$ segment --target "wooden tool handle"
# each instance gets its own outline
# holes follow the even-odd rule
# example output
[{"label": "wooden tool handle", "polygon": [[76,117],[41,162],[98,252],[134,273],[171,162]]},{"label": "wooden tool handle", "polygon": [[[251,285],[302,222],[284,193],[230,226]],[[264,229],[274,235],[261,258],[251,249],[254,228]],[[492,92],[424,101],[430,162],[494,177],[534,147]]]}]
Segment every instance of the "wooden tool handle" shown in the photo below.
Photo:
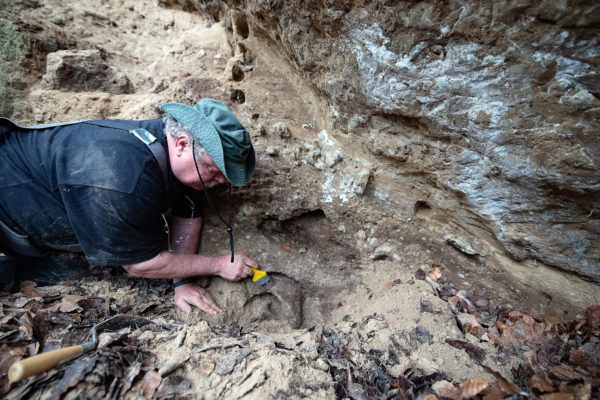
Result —
[{"label": "wooden tool handle", "polygon": [[69,360],[82,354],[84,348],[80,345],[76,345],[65,348],[55,350],[33,356],[19,361],[11,365],[8,374],[10,381],[15,382],[21,380],[48,370],[54,367],[60,363]]}]

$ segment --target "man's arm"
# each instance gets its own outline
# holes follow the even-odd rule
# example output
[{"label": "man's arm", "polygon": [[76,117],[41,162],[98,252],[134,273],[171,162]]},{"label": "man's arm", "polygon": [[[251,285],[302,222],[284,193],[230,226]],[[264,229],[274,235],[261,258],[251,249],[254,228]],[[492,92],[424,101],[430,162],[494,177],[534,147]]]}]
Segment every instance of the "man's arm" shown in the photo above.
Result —
[{"label": "man's arm", "polygon": [[[218,275],[230,280],[237,280],[251,275],[252,271],[246,265],[256,266],[256,263],[246,256],[237,253],[233,264],[229,256],[217,257],[207,257],[195,254],[199,244],[202,225],[202,218],[187,219],[172,217],[171,235],[171,246],[172,252],[164,251],[153,258],[144,262],[123,266],[130,275],[151,278],[170,278],[177,281],[190,276],[211,275]],[[188,283],[175,288],[175,302],[181,310],[187,313],[191,311],[191,304],[210,314],[215,314],[222,311],[217,305],[211,295],[204,289],[195,283]]]},{"label": "man's arm", "polygon": [[250,276],[253,272],[247,266],[257,267],[256,263],[248,257],[237,253],[232,264],[229,256],[209,257],[195,254],[199,242],[202,223],[202,218],[188,219],[173,217],[172,224],[172,245],[173,252],[163,251],[153,258],[143,262],[123,266],[130,275],[137,277],[174,279],[178,280],[188,277],[207,275],[218,275],[229,280],[238,280]]},{"label": "man's arm", "polygon": [[[178,254],[196,254],[200,241],[202,225],[202,218],[189,218],[185,219],[173,216],[171,229],[172,233],[171,238],[171,247],[172,251]],[[200,285],[196,282],[192,282],[177,286],[174,290],[174,299],[175,303],[183,312],[188,313],[191,311],[191,306],[195,306],[204,311],[212,315],[223,311],[216,303],[211,295]],[[172,279],[176,282],[180,279]]]},{"label": "man's arm", "polygon": [[226,279],[234,281],[250,276],[253,272],[247,266],[257,267],[257,264],[249,258],[240,254],[236,254],[233,264],[230,261],[230,255],[218,257],[209,257],[193,254],[179,254],[163,251],[153,258],[137,264],[123,265],[130,275],[135,277],[156,278],[179,279],[196,276],[205,275],[218,275]]},{"label": "man's arm", "polygon": [[183,218],[172,216],[171,219],[172,223],[171,232],[172,230],[171,239],[171,248],[175,253],[182,254],[195,254],[198,248],[203,221],[202,217],[194,218]]}]

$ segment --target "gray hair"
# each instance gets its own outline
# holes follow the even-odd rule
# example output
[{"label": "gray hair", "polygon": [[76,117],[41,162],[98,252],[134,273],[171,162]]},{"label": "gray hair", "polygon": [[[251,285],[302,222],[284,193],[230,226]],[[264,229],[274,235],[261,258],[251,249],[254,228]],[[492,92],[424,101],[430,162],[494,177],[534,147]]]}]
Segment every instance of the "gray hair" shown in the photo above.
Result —
[{"label": "gray hair", "polygon": [[166,135],[170,135],[171,137],[176,138],[180,136],[185,135],[191,143],[195,140],[195,154],[198,159],[202,157],[206,152],[204,148],[194,137],[191,131],[184,125],[177,121],[168,114],[163,117],[164,127],[164,131]]}]

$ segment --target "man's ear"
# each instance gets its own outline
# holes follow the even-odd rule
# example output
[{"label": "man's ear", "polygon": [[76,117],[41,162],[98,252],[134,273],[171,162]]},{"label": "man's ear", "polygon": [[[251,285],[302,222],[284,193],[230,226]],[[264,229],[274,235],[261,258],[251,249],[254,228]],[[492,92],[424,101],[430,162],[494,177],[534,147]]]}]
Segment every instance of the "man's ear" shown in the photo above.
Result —
[{"label": "man's ear", "polygon": [[174,145],[175,155],[179,157],[180,156],[184,154],[188,149],[191,149],[191,143],[186,135],[179,135],[175,140]]}]

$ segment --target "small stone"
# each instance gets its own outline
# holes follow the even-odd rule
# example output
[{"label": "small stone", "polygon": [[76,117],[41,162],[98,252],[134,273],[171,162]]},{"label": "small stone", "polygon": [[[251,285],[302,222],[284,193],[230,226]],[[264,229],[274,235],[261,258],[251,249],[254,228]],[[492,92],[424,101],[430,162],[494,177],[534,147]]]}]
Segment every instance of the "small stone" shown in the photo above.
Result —
[{"label": "small stone", "polygon": [[211,374],[215,368],[215,363],[213,362],[208,361],[204,361],[201,366],[201,367],[205,374],[207,376]]},{"label": "small stone", "polygon": [[262,123],[258,125],[258,128],[256,132],[257,132],[257,136],[264,136],[266,133],[266,129]]},{"label": "small stone", "polygon": [[326,361],[321,358],[317,358],[319,359],[315,360],[314,367],[318,369],[326,372],[329,371],[329,366]]},{"label": "small stone", "polygon": [[376,260],[388,257],[394,250],[394,247],[388,244],[377,247],[371,257],[374,260]]},{"label": "small stone", "polygon": [[267,146],[266,152],[268,155],[274,157],[279,155],[279,150],[277,147],[269,146],[268,148]]},{"label": "small stone", "polygon": [[243,90],[237,89],[233,89],[230,95],[230,99],[234,102],[238,104],[243,104],[245,101],[245,94]]},{"label": "small stone", "polygon": [[478,240],[473,238],[469,239],[462,237],[448,234],[444,236],[444,240],[449,244],[453,246],[460,251],[468,255],[475,255],[486,256],[489,252],[486,247],[486,246],[481,244]]},{"label": "small stone", "polygon": [[280,123],[276,123],[273,127],[273,131],[282,138],[289,138],[291,135],[288,125],[282,122],[278,122]]},{"label": "small stone", "polygon": [[489,299],[481,297],[477,297],[479,298],[475,299],[474,304],[476,307],[478,311],[487,312],[489,311],[489,306],[490,304]]},{"label": "small stone", "polygon": [[425,280],[426,276],[426,274],[420,267],[414,274],[415,278],[419,280]]},{"label": "small stone", "polygon": [[438,381],[433,384],[431,388],[438,396],[438,397],[442,397],[450,399],[460,400],[462,398],[460,390],[457,388],[450,382],[443,380],[442,381]]}]

